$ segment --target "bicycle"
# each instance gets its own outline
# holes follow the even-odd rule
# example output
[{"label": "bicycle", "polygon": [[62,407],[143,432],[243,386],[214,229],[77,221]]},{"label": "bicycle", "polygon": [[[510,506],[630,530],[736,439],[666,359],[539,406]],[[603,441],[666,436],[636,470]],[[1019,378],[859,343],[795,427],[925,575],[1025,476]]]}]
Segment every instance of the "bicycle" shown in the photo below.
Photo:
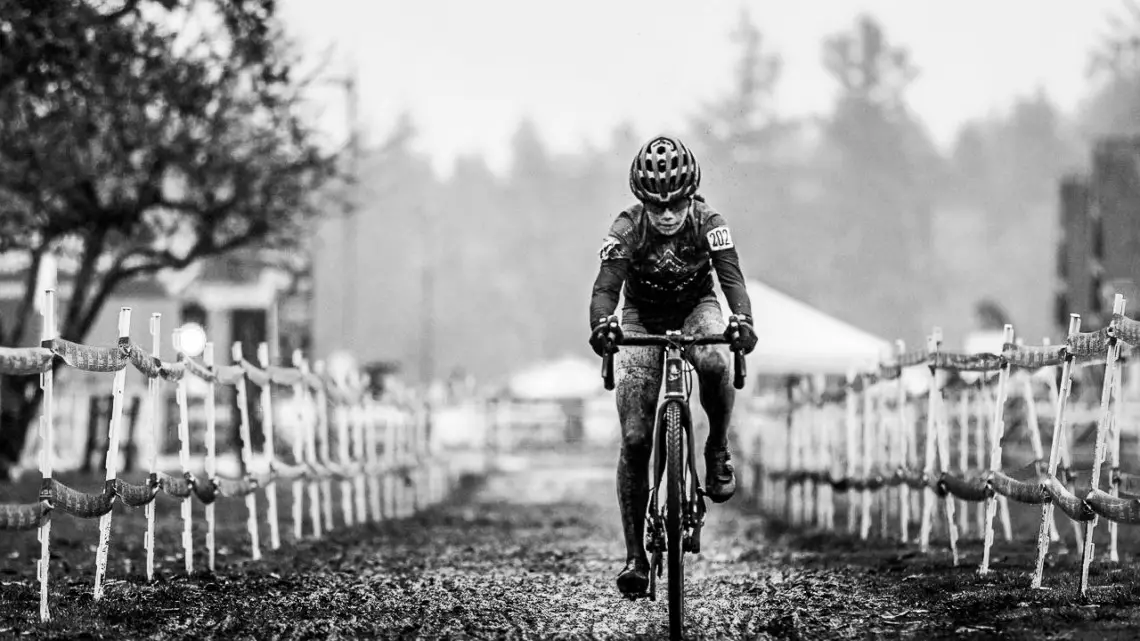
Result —
[{"label": "bicycle", "polygon": [[[723,335],[695,336],[668,330],[664,335],[642,334],[623,336],[616,317],[610,316],[610,346],[603,354],[602,375],[606,390],[614,390],[613,356],[618,346],[665,346],[663,383],[666,391],[658,407],[653,443],[654,461],[654,477],[647,508],[646,548],[651,554],[648,592],[631,598],[647,597],[656,602],[656,581],[663,571],[662,555],[668,553],[668,606],[671,639],[680,639],[683,631],[684,588],[683,557],[684,552],[699,553],[701,548],[700,537],[706,511],[704,492],[697,473],[689,399],[692,389],[691,379],[693,367],[684,357],[688,348],[697,345],[722,345],[731,343]],[[745,358],[739,351],[734,351],[734,387],[742,390],[746,374]],[[659,491],[665,471],[667,475],[664,517],[660,510]],[[730,327],[737,327],[736,318],[730,318]]]}]

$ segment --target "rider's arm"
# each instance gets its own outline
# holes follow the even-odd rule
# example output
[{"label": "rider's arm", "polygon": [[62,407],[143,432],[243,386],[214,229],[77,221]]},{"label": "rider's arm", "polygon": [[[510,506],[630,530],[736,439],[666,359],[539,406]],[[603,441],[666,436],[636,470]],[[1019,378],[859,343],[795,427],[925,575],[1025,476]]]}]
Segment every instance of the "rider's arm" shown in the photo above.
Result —
[{"label": "rider's arm", "polygon": [[590,308],[590,327],[594,326],[600,318],[607,317],[614,313],[617,307],[621,290],[627,276],[630,260],[625,250],[624,243],[614,236],[608,236],[604,242],[600,254],[601,261],[598,274],[593,286]]},{"label": "rider's arm", "polygon": [[732,314],[745,314],[751,318],[752,314],[750,299],[740,265],[739,257],[728,226],[720,214],[714,213],[709,218],[704,226],[704,236],[720,284]]},{"label": "rider's arm", "polygon": [[617,307],[621,290],[629,271],[631,260],[630,238],[635,225],[626,210],[617,216],[601,246],[599,253],[600,265],[598,274],[593,287],[590,308],[590,324],[591,328],[602,318],[612,315]]}]

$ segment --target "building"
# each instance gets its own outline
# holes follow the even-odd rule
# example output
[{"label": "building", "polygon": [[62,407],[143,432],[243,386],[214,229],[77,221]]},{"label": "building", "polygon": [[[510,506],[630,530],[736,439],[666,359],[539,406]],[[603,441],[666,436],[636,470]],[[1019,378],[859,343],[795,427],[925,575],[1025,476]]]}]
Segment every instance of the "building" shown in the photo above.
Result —
[{"label": "building", "polygon": [[1134,311],[1140,303],[1140,202],[1140,137],[1115,137],[1102,140],[1094,147],[1091,175],[1070,175],[1063,180],[1060,189],[1061,235],[1057,250],[1057,273],[1058,285],[1054,308],[1054,322],[1062,336],[1067,332],[1069,313],[1081,313],[1083,332],[1105,327],[1111,315],[1113,297],[1121,293]]},{"label": "building", "polygon": [[[149,349],[153,346],[148,322],[152,314],[161,314],[160,357],[171,362],[176,358],[171,336],[176,328],[195,322],[205,329],[206,340],[213,341],[216,363],[230,364],[232,343],[242,341],[247,359],[254,359],[258,343],[269,340],[272,309],[279,309],[279,353],[286,359],[293,348],[308,349],[308,307],[303,298],[286,296],[291,289],[292,277],[255,252],[241,252],[205,259],[179,272],[167,271],[122,283],[106,301],[82,343],[99,346],[114,345],[118,335],[118,317],[121,307],[131,307],[130,340]],[[60,453],[66,466],[70,457],[83,455],[81,450],[91,437],[89,425],[94,419],[88,408],[94,401],[111,394],[112,379],[107,375],[62,368],[56,382],[61,392],[56,398],[60,447],[72,448]],[[26,286],[28,263],[11,254],[0,263],[0,323],[12,323]],[[159,420],[167,429],[159,430],[160,450],[169,453],[177,447],[174,387],[168,384]],[[235,402],[228,390],[219,387],[218,424],[220,438],[229,442],[236,439]],[[127,412],[136,413],[135,405],[145,395],[146,385],[141,376],[129,369],[126,392]],[[67,304],[74,276],[66,267],[61,267],[57,282],[57,311]],[[40,322],[32,319],[16,346],[30,346],[39,344]],[[255,448],[260,446],[259,412],[251,412]],[[191,419],[196,423],[202,421],[200,403],[191,403]],[[12,420],[2,412],[14,399],[3,397],[0,401],[0,420]],[[202,430],[191,429],[197,440],[191,447],[200,452]],[[193,378],[190,394],[198,394],[205,388]],[[127,438],[135,432],[134,420],[128,417]],[[98,431],[105,434],[105,420],[100,417]]]},{"label": "building", "polygon": [[[168,271],[123,282],[106,301],[83,342],[99,345],[114,343],[117,332],[117,318],[120,307],[132,308],[132,340],[150,347],[147,320],[152,313],[162,313],[162,335],[168,338],[175,328],[189,322],[199,323],[206,329],[209,340],[227,350],[234,340],[253,345],[267,338],[269,311],[283,296],[291,284],[291,277],[255,255],[246,253],[205,259],[181,271]],[[24,293],[27,266],[23,261],[10,259],[0,265],[0,319],[11,320]],[[288,335],[282,338],[283,348],[304,348],[309,340],[294,324],[307,324],[307,319],[292,319],[292,304],[282,302],[283,312],[290,318]],[[71,287],[72,276],[62,267],[57,284],[57,310],[65,307]],[[20,345],[38,345],[39,324],[32,322]],[[170,339],[166,338],[161,349],[168,355],[172,353]]]}]

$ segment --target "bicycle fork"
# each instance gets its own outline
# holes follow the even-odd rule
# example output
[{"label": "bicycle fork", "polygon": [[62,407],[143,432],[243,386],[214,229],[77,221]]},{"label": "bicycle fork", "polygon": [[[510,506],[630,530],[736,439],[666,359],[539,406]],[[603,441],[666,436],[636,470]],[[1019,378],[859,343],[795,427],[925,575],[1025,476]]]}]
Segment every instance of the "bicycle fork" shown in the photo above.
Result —
[{"label": "bicycle fork", "polygon": [[[666,443],[665,414],[671,404],[676,403],[681,413],[685,436],[688,485],[690,489],[682,502],[683,550],[687,552],[700,553],[700,536],[706,510],[703,488],[700,483],[696,465],[692,418],[684,383],[682,358],[670,350],[665,366],[665,395],[656,417],[654,445],[654,481],[649,500],[646,539],[646,549],[659,559],[658,555],[666,551],[666,545],[664,519],[659,508],[658,496],[666,461],[665,449]],[[660,563],[654,563],[657,577],[661,575],[663,567]]]}]

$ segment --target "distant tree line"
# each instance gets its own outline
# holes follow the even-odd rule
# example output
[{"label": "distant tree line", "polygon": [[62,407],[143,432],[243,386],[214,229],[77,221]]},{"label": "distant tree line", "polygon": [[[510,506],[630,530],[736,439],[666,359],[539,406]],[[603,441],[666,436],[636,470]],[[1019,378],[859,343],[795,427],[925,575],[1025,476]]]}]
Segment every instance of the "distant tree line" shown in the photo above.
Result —
[{"label": "distant tree line", "polygon": [[[834,107],[823,117],[798,118],[779,113],[773,100],[779,89],[781,63],[745,10],[731,35],[738,52],[731,86],[692,117],[684,136],[705,167],[703,193],[730,221],[747,276],[765,281],[849,322],[888,338],[920,344],[931,325],[941,324],[950,343],[979,326],[978,307],[996,303],[1031,343],[1052,332],[1051,309],[1058,221],[1057,186],[1061,175],[1084,166],[1091,137],[1140,129],[1140,77],[1134,56],[1140,23],[1124,23],[1092,56],[1097,63],[1085,104],[1078,114],[1064,115],[1042,90],[1019,97],[1007,111],[965,122],[949,152],[939,150],[906,95],[922,66],[869,15],[822,43],[820,60],[838,88]],[[505,176],[495,175],[479,155],[458,159],[452,176],[440,180],[407,144],[364,163],[364,230],[385,274],[370,286],[361,313],[374,320],[366,352],[422,371],[425,309],[442,322],[430,346],[435,375],[460,366],[483,376],[501,375],[527,362],[569,354],[585,355],[586,302],[597,265],[596,252],[613,216],[633,202],[626,185],[627,166],[641,139],[630,123],[616,127],[608,144],[588,147],[578,154],[556,154],[545,146],[532,122],[521,122],[512,141],[513,163]],[[433,274],[434,292],[424,300],[421,275]]]}]

